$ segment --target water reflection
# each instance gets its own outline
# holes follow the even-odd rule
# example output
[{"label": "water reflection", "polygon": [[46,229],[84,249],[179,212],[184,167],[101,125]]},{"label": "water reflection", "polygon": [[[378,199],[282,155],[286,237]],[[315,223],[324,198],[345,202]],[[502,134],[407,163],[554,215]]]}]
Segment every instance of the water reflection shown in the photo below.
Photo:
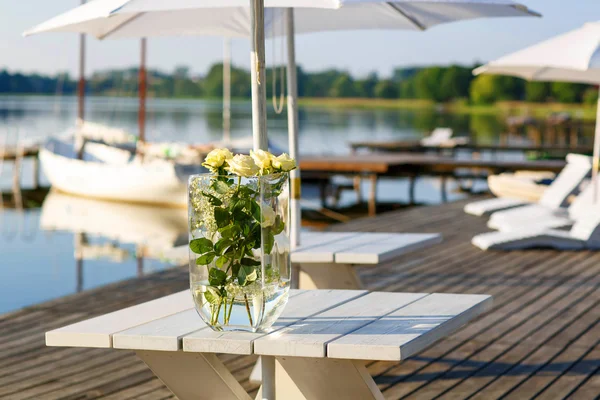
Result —
[{"label": "water reflection", "polygon": [[1,214],[3,231],[0,240],[0,252],[2,259],[0,266],[0,313],[46,300],[154,271],[163,269],[171,265],[184,263],[188,260],[167,260],[164,255],[173,247],[187,243],[187,213],[185,209],[163,208],[131,204],[108,202],[71,196],[50,190],[41,207],[31,202],[32,207],[17,208],[5,206]]}]

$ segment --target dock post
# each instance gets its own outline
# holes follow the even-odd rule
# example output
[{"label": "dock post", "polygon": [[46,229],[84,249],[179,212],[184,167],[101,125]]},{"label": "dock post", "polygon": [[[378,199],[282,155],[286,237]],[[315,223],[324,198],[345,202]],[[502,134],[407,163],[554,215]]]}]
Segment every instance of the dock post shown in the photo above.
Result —
[{"label": "dock post", "polygon": [[21,188],[20,181],[21,174],[22,156],[23,152],[21,148],[17,146],[14,160],[13,171],[13,193],[15,200],[15,204],[22,204]]},{"label": "dock post", "polygon": [[446,184],[447,180],[445,175],[443,175],[440,177],[441,183],[441,197],[442,203],[446,203],[447,201]]},{"label": "dock post", "polygon": [[415,204],[415,187],[417,176],[415,175],[410,175],[409,178],[409,204],[411,205]]},{"label": "dock post", "polygon": [[353,185],[357,198],[357,202],[358,204],[362,204],[362,200],[361,183],[361,177],[360,175],[356,175],[353,180]]},{"label": "dock post", "polygon": [[371,183],[368,206],[368,215],[371,216],[375,216],[376,214],[376,198],[377,182],[378,178],[377,174],[371,174],[369,178]]},{"label": "dock post", "polygon": [[39,162],[39,153],[33,157],[33,185],[34,189],[38,189],[40,185],[39,180],[40,179],[39,174],[40,163]]}]

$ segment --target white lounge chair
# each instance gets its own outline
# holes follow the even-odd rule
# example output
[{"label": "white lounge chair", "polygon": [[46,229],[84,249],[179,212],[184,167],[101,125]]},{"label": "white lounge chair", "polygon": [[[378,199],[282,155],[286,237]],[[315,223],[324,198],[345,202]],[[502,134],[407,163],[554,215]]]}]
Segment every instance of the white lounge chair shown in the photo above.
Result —
[{"label": "white lounge chair", "polygon": [[[514,217],[503,218],[488,222],[488,227],[504,232],[520,230],[525,226],[532,228],[548,229],[565,228],[572,226],[576,220],[593,211],[594,207],[598,207],[600,210],[600,205],[594,206],[594,186],[591,182],[575,199],[567,209],[561,208],[556,210],[539,208],[525,217],[525,215],[518,215]],[[597,186],[598,199],[600,202],[600,177]]]},{"label": "white lounge chair", "polygon": [[502,250],[517,250],[535,248],[553,248],[559,250],[567,250],[600,249],[600,212],[593,211],[577,220],[570,231],[552,229],[526,228],[519,230],[508,232],[493,232],[476,235],[472,240],[472,244],[483,250],[493,249]]},{"label": "white lounge chair", "polygon": [[502,213],[508,213],[517,210],[512,210],[514,207],[520,210],[527,206],[531,206],[552,209],[557,209],[567,204],[568,197],[575,192],[581,183],[590,173],[592,166],[592,161],[591,157],[575,154],[569,154],[566,158],[567,164],[552,183],[545,191],[538,203],[531,204],[519,199],[509,198],[497,198],[469,203],[464,208],[465,212],[472,215],[481,216],[492,214],[492,218],[501,217]]}]

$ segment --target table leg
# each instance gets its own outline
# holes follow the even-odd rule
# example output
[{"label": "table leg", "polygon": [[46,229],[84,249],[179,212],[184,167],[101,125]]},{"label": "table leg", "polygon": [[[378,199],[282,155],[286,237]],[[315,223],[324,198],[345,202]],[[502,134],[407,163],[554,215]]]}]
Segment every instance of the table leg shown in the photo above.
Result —
[{"label": "table leg", "polygon": [[[383,396],[364,365],[362,361],[320,358],[276,357],[276,395],[278,399],[293,400],[313,400],[334,399],[357,400],[384,400]],[[263,400],[262,387],[255,400]]]},{"label": "table leg", "polygon": [[215,354],[205,353],[197,353],[154,351],[140,351],[135,352],[168,388],[176,395],[179,400],[251,400],[251,398]]},{"label": "table leg", "polygon": [[299,264],[300,271],[299,278],[299,289],[362,289],[362,284],[360,279],[357,275],[354,266],[349,264],[317,264],[308,263],[304,264]]}]

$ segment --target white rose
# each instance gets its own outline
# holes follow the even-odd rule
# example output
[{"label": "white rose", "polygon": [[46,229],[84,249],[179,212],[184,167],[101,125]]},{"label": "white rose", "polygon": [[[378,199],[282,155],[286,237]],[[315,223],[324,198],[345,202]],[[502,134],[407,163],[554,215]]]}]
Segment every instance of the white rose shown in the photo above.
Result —
[{"label": "white rose", "polygon": [[296,161],[287,154],[283,152],[280,156],[273,158],[272,163],[273,167],[278,170],[280,170],[286,172],[290,171],[296,168]]},{"label": "white rose", "polygon": [[273,158],[274,158],[272,154],[266,151],[260,149],[255,151],[250,150],[250,155],[254,161],[256,165],[260,168],[263,173],[268,171],[271,167]]},{"label": "white rose", "polygon": [[261,226],[264,228],[271,226],[275,223],[276,215],[274,210],[270,206],[266,205],[263,204],[261,208],[262,214],[262,219]]},{"label": "white rose", "polygon": [[227,149],[215,149],[208,153],[202,165],[210,169],[216,169],[222,166],[228,160],[233,159],[233,154]]},{"label": "white rose", "polygon": [[255,163],[252,157],[245,155],[239,154],[226,161],[228,165],[226,169],[230,172],[236,175],[244,177],[249,177],[254,176],[259,172],[259,167]]}]

